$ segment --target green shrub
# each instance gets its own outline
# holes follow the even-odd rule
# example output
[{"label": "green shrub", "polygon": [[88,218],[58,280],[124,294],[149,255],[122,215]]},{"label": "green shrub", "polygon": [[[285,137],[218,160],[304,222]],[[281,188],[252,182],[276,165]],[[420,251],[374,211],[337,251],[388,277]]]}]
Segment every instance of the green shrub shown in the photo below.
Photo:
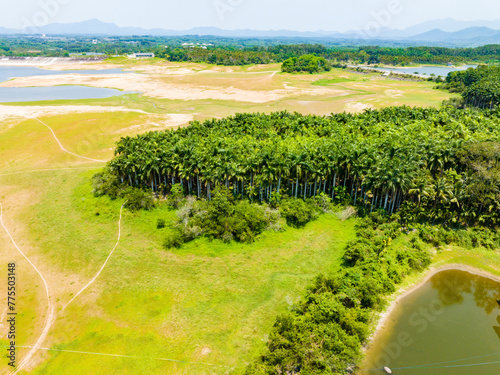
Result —
[{"label": "green shrub", "polygon": [[142,209],[147,210],[151,209],[154,205],[154,198],[152,193],[148,191],[144,191],[138,188],[128,187],[123,194],[124,199],[126,200],[125,207],[133,211],[137,211]]},{"label": "green shrub", "polygon": [[163,219],[158,218],[157,221],[157,226],[156,224],[157,229],[160,229],[165,228],[166,224],[165,220]]},{"label": "green shrub", "polygon": [[267,229],[282,230],[283,224],[279,211],[274,210],[267,206],[242,200],[235,201],[233,196],[225,187],[214,188],[212,200],[198,200],[193,197],[186,198],[182,203],[177,212],[178,219],[175,227],[182,236],[184,241],[190,241],[201,235],[211,238],[221,239],[225,242],[235,241],[252,243],[258,235]]},{"label": "green shrub", "polygon": [[94,175],[92,179],[92,191],[95,196],[100,196],[107,195],[114,199],[120,196],[126,188],[125,184],[121,184],[117,176],[112,173],[110,169],[107,168],[100,172]]},{"label": "green shrub", "polygon": [[185,239],[181,231],[180,231],[176,229],[168,236],[165,239],[164,243],[164,247],[168,249],[173,248],[180,248],[185,241]]},{"label": "green shrub", "polygon": [[296,227],[301,227],[313,220],[317,218],[318,214],[317,208],[313,205],[307,203],[300,199],[294,198],[288,198],[281,201],[279,209],[281,214],[286,220],[289,225]]},{"label": "green shrub", "polygon": [[167,201],[166,199],[168,205],[174,208],[179,208],[179,207],[181,203],[184,199],[184,195],[183,188],[181,184],[174,184],[171,189],[170,193],[167,197]]}]

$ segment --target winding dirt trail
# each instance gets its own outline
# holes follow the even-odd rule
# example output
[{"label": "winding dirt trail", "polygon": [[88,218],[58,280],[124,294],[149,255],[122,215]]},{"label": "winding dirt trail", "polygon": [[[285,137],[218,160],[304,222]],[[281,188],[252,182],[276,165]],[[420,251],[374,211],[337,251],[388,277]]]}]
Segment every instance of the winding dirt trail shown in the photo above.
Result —
[{"label": "winding dirt trail", "polygon": [[48,303],[47,310],[48,312],[43,331],[33,346],[25,346],[31,350],[28,353],[21,361],[14,372],[11,372],[11,375],[15,375],[17,374],[26,367],[31,364],[34,353],[39,350],[43,350],[42,346],[49,332],[59,315],[80,295],[91,285],[93,284],[103,271],[119,243],[121,236],[121,225],[123,209],[126,202],[121,205],[118,226],[118,235],[116,243],[103,264],[93,278],[67,303],[64,306],[56,315],[55,310],[53,303],[52,305],[50,290],[47,281],[39,270],[18,246],[5,225],[3,221],[3,207],[0,202],[0,223],[15,247],[21,255],[25,258],[38,274],[44,283]]},{"label": "winding dirt trail", "polygon": [[5,225],[3,221],[3,206],[0,202],[0,223],[3,228],[7,234],[14,246],[18,251],[28,262],[38,274],[43,281],[46,293],[47,303],[47,312],[48,312],[43,330],[37,341],[25,357],[21,361],[12,375],[16,374],[29,364],[33,355],[41,346],[49,332],[54,318],[54,307],[51,300],[51,296],[48,284],[46,280],[42,274],[39,270],[19,247],[13,238]]},{"label": "winding dirt trail", "polygon": [[57,137],[55,133],[51,127],[44,122],[40,120],[40,119],[36,117],[32,117],[48,128],[51,132],[54,138],[58,144],[62,151],[77,157],[80,158],[88,160],[93,162],[97,162],[106,163],[107,161],[96,159],[94,159],[79,155],[65,149]]},{"label": "winding dirt trail", "polygon": [[55,320],[72,302],[92,284],[93,284],[100,275],[104,269],[108,262],[118,245],[121,237],[121,228],[122,214],[123,208],[126,202],[124,202],[120,208],[120,212],[118,226],[118,235],[117,240],[113,248],[106,259],[102,266],[94,277],[77,293],[74,296],[69,302],[65,304],[61,310],[54,319]]}]

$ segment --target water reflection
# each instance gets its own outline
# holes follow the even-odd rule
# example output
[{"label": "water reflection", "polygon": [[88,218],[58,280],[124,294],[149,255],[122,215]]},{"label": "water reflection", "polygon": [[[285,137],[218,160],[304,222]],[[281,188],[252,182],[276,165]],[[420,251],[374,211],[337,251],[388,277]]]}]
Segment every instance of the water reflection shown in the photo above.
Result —
[{"label": "water reflection", "polygon": [[[500,356],[500,307],[497,302],[500,298],[500,283],[491,279],[460,270],[446,270],[436,274],[423,285],[402,299],[395,307],[388,319],[388,323],[378,333],[366,354],[363,369],[372,371],[387,366],[399,373],[427,374],[432,375],[467,375],[481,373],[481,375],[498,375],[500,371],[500,361],[489,358],[493,356]],[[445,362],[446,364],[438,366],[429,366]]]},{"label": "water reflection", "polygon": [[500,284],[491,279],[458,270],[449,270],[438,273],[432,277],[430,281],[433,288],[437,290],[441,301],[445,305],[461,304],[464,300],[465,294],[472,294],[477,307],[483,308],[487,314],[491,314],[494,310],[499,308],[497,301],[500,297]]}]

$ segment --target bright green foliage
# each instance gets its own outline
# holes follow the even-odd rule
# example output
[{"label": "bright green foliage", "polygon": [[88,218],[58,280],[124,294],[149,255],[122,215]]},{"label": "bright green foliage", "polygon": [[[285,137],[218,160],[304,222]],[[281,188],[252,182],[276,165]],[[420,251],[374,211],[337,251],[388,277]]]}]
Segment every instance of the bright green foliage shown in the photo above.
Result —
[{"label": "bright green foliage", "polygon": [[157,229],[161,229],[165,228],[166,224],[165,219],[159,219],[161,218],[157,219]]},{"label": "bright green foliage", "polygon": [[140,209],[149,210],[155,205],[154,197],[151,191],[146,191],[132,186],[128,186],[119,182],[119,179],[108,168],[94,175],[92,180],[93,190],[93,194],[96,196],[108,195],[113,199],[120,197],[126,200],[124,206],[133,211],[142,210]]},{"label": "bright green foliage", "polygon": [[266,206],[244,200],[235,200],[231,193],[225,188],[216,188],[211,200],[197,200],[193,197],[188,197],[178,211],[178,221],[175,228],[176,232],[173,245],[178,246],[178,241],[185,242],[202,235],[211,238],[221,239],[226,242],[230,242],[234,239],[241,242],[253,242],[256,236],[261,233],[269,227],[279,228],[283,225],[279,212]]},{"label": "bright green foliage", "polygon": [[302,55],[304,56],[290,58],[284,61],[281,68],[282,72],[290,73],[297,72],[318,73],[331,70],[331,66],[324,57],[320,57],[313,55]]},{"label": "bright green foliage", "polygon": [[178,208],[184,198],[183,186],[180,184],[174,184],[171,189],[169,194],[167,198],[167,204],[172,207],[174,208]]},{"label": "bright green foliage", "polygon": [[166,247],[180,246],[178,242],[182,243],[203,236],[213,239],[221,239],[226,242],[234,240],[241,242],[253,242],[257,236],[265,230],[282,231],[287,224],[294,227],[300,227],[317,218],[320,212],[327,212],[330,208],[330,199],[323,194],[305,201],[298,198],[285,198],[275,202],[276,206],[272,204],[264,204],[252,203],[247,200],[236,200],[229,190],[224,187],[218,187],[213,191],[212,200],[198,199],[191,196],[185,199],[177,212],[178,220],[175,226],[176,233],[172,242],[166,241]]},{"label": "bright green foliage", "polygon": [[92,180],[93,194],[96,196],[108,195],[114,199],[123,193],[123,191],[126,186],[122,184],[120,184],[118,180],[111,170],[108,168],[94,175]]},{"label": "bright green foliage", "polygon": [[[500,216],[500,142],[482,142],[465,144],[454,156],[454,162],[453,169],[442,170],[434,175],[428,172],[420,175],[412,183],[412,188],[408,191],[413,200],[405,202],[401,211],[402,222],[438,223],[458,227],[476,224],[492,227],[498,227]],[[445,163],[444,159],[440,163]]]},{"label": "bright green foliage", "polygon": [[[110,163],[110,168],[118,180],[138,188],[151,189],[158,194],[171,193],[173,185],[181,184],[185,194],[211,199],[215,186],[225,186],[235,198],[245,198],[251,201],[270,202],[276,207],[279,197],[286,196],[305,199],[324,194],[338,204],[351,203],[368,212],[383,209],[389,213],[396,212],[404,203],[401,218],[408,223],[422,220],[456,226],[481,224],[491,226],[498,225],[500,218],[498,191],[500,186],[495,175],[497,168],[489,169],[488,165],[498,165],[498,153],[492,153],[483,169],[467,165],[461,155],[487,144],[492,151],[500,142],[500,110],[462,110],[450,107],[439,109],[403,107],[368,110],[360,114],[335,114],[325,117],[284,112],[268,114],[240,114],[225,119],[194,122],[188,127],[173,131],[153,132],[121,139],[118,144],[115,157]],[[474,191],[487,192],[487,200],[482,206],[477,200],[484,197]]]},{"label": "bright green foliage", "polygon": [[365,219],[357,226],[358,240],[348,243],[344,258],[345,262],[344,268],[338,273],[330,276],[318,276],[302,301],[289,313],[278,316],[270,334],[266,351],[255,363],[247,368],[247,374],[350,374],[360,359],[361,346],[366,340],[369,332],[368,325],[372,313],[382,307],[385,295],[395,292],[395,287],[411,270],[421,270],[430,264],[430,254],[421,248],[417,241],[412,241],[410,248],[392,247],[390,242],[401,234],[398,223],[379,224],[381,215],[375,214]]},{"label": "bright green foliage", "polygon": [[461,93],[463,100],[462,105],[483,108],[491,108],[500,104],[500,67],[496,66],[488,66],[482,65],[475,69],[471,68],[464,71],[457,71],[449,73],[446,79],[446,83],[444,87],[453,92],[457,92]]},{"label": "bright green foliage", "polygon": [[500,246],[500,230],[481,228],[472,228],[468,230],[448,230],[440,226],[432,226],[424,225],[419,228],[419,234],[422,240],[437,247],[453,244],[469,249],[472,249],[482,247],[491,250],[497,250]]},{"label": "bright green foliage", "polygon": [[300,199],[289,198],[281,201],[280,206],[280,212],[282,216],[286,218],[287,222],[291,225],[296,227],[300,227],[304,225],[318,216],[318,211],[314,205],[307,203]]},{"label": "bright green foliage", "polygon": [[127,208],[133,211],[142,210],[148,210],[152,208],[155,204],[154,198],[151,192],[132,187],[127,187],[124,191],[123,196],[126,201],[124,205]]}]

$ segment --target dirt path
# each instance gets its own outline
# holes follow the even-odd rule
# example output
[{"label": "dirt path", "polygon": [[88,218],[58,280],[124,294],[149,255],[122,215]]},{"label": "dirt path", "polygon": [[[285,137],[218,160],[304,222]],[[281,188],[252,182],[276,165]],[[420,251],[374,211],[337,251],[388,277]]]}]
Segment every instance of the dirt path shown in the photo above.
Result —
[{"label": "dirt path", "polygon": [[55,133],[51,127],[36,117],[32,117],[48,128],[51,132],[54,138],[58,144],[62,151],[77,157],[91,161],[96,162],[106,163],[107,161],[100,160],[98,159],[94,159],[79,155],[69,151],[65,149],[55,134]]},{"label": "dirt path", "polygon": [[118,235],[117,240],[113,248],[106,259],[104,263],[97,273],[79,292],[75,294],[73,298],[67,303],[64,306],[54,319],[55,320],[73,301],[91,285],[93,284],[100,275],[104,269],[110,258],[114,252],[118,245],[121,237],[121,226],[122,214],[123,208],[126,202],[122,204],[120,209],[120,213],[118,225]]},{"label": "dirt path", "polygon": [[45,288],[47,300],[47,310],[48,312],[44,328],[36,343],[35,344],[28,353],[21,361],[15,371],[12,375],[16,374],[29,364],[33,355],[38,349],[41,345],[45,339],[49,331],[53,321],[54,313],[54,307],[51,300],[51,296],[48,284],[46,280],[42,274],[38,269],[32,262],[17,245],[4,223],[3,220],[3,207],[0,202],[0,223],[3,228],[7,234],[14,246],[18,251],[28,262],[38,274],[42,280]]},{"label": "dirt path", "polygon": [[48,304],[47,310],[49,312],[46,319],[44,328],[36,343],[32,346],[25,346],[31,350],[28,353],[21,361],[14,372],[10,375],[16,375],[20,371],[31,364],[34,353],[39,350],[44,350],[41,346],[44,342],[49,332],[58,316],[80,295],[91,285],[92,285],[101,274],[118,245],[121,237],[121,225],[123,208],[125,203],[121,205],[118,226],[118,235],[116,243],[103,264],[94,277],[67,303],[64,306],[56,315],[55,310],[51,300],[51,296],[48,284],[46,280],[40,271],[22,251],[18,246],[3,222],[3,207],[0,202],[0,223],[15,247],[19,252],[30,264],[35,270],[43,281],[45,287]]}]

